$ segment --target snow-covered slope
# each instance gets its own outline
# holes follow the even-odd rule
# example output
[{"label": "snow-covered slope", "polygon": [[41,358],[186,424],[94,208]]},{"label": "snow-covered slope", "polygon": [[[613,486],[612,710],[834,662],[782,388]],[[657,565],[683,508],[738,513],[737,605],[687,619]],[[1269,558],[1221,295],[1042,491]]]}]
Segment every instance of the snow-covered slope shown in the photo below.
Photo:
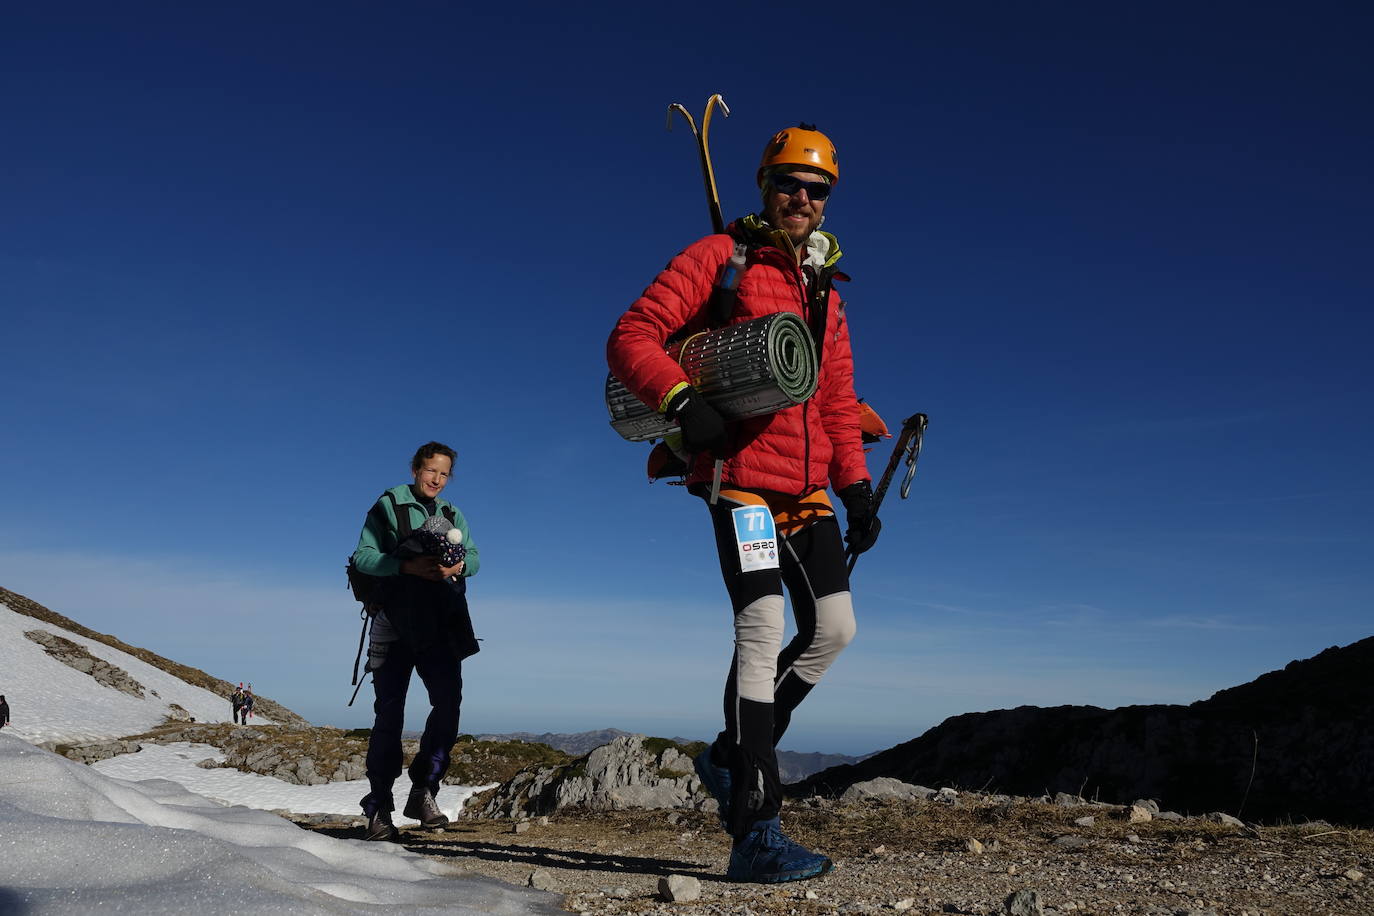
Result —
[{"label": "snow-covered slope", "polygon": [[[136,753],[120,755],[91,764],[93,769],[107,776],[133,781],[152,779],[170,780],[193,792],[225,804],[246,806],[271,811],[284,810],[300,813],[359,815],[361,799],[371,790],[367,779],[331,782],[317,785],[297,785],[259,774],[242,772],[231,767],[202,768],[196,764],[207,759],[224,760],[223,751],[208,745],[181,743],[162,745],[149,743]],[[494,787],[494,783],[487,786],[442,786],[436,798],[439,808],[454,821],[458,818],[468,798],[478,791]],[[403,827],[415,824],[415,820],[398,811],[393,814],[396,825]]]},{"label": "snow-covered slope", "polygon": [[[33,745],[49,742],[75,743],[135,735],[163,722],[175,703],[200,722],[229,722],[229,701],[120,650],[47,621],[20,614],[0,602],[0,691],[12,707],[12,725],[0,731],[0,912],[33,916],[120,911],[144,914],[225,913],[300,914],[424,913],[495,914],[561,913],[551,895],[456,873],[458,869],[408,852],[398,844],[342,840],[303,830],[262,808],[283,808],[304,812],[357,813],[366,781],[299,786],[231,769],[200,769],[194,763],[221,753],[205,745],[146,745],[140,752],[113,757],[91,768]],[[81,647],[62,651],[73,657],[88,655],[121,669],[141,687],[142,698],[112,687],[54,657],[24,633],[39,629]],[[473,788],[444,786],[437,800],[454,817]]]},{"label": "snow-covered slope", "polygon": [[[231,722],[232,713],[229,701],[209,691],[189,684],[129,654],[47,622],[14,611],[0,603],[0,692],[10,704],[13,734],[32,743],[80,743],[137,734],[164,722],[174,703],[201,722]],[[23,634],[34,629],[48,632],[81,646],[91,655],[125,671],[144,688],[143,699],[97,682],[92,676],[66,665]],[[269,720],[255,714],[254,724],[271,724]]]},{"label": "snow-covered slope", "polygon": [[162,778],[135,782],[113,779],[0,731],[0,912],[38,916],[119,911],[146,914],[222,913],[285,914],[354,914],[381,912],[475,914],[561,913],[550,895],[455,873],[455,867],[421,857],[395,844],[340,840],[303,830],[270,813],[239,806],[222,806]]}]

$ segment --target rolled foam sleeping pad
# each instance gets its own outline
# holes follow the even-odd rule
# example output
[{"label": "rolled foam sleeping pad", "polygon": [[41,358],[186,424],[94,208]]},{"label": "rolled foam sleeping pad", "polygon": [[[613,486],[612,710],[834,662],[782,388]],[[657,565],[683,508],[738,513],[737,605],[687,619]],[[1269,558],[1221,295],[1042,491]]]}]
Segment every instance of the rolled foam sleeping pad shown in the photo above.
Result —
[{"label": "rolled foam sleeping pad", "polygon": [[[781,312],[691,336],[668,349],[687,373],[688,380],[726,420],[737,420],[769,414],[806,401],[817,389],[818,369],[815,346],[805,321],[791,313]],[[677,430],[676,424],[629,392],[614,375],[608,375],[604,392],[611,425],[625,440],[642,441],[661,438]]]}]

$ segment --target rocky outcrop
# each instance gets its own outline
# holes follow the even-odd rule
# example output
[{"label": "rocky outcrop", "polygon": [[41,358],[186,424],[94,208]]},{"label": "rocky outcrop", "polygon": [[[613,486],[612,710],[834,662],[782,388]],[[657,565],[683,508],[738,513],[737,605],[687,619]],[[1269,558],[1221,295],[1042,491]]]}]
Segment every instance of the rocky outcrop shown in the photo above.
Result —
[{"label": "rocky outcrop", "polygon": [[936,790],[927,787],[911,785],[889,777],[879,777],[872,780],[855,783],[847,787],[841,797],[841,801],[850,802],[874,799],[920,799],[925,800],[937,795]]},{"label": "rocky outcrop", "polygon": [[[516,741],[542,744],[574,756],[584,755],[619,738],[629,736],[633,733],[611,728],[575,733],[543,733],[517,732],[498,734],[482,734],[475,736],[477,741],[490,742]],[[681,747],[690,743],[688,739],[677,737],[670,739]]]},{"label": "rocky outcrop", "polygon": [[[513,741],[542,744],[575,756],[583,755],[618,738],[633,733],[611,728],[577,733],[542,733],[520,732],[476,735],[476,740],[484,742],[502,742]],[[861,761],[863,757],[813,752],[798,752],[779,749],[775,752],[782,782],[795,782],[827,768]],[[680,737],[668,739],[685,750],[703,747],[707,742]]]},{"label": "rocky outcrop", "polygon": [[687,808],[713,811],[717,803],[702,788],[688,756],[675,744],[659,739],[647,739],[641,735],[628,735],[617,738],[566,766],[537,768],[521,772],[486,796],[479,796],[471,803],[471,814],[484,817],[531,817],[550,814],[565,807],[605,810],[661,808]]},{"label": "rocky outcrop", "polygon": [[1179,811],[1204,812],[1222,808],[1250,820],[1323,819],[1346,824],[1374,825],[1374,677],[1374,637],[1342,648],[1334,648],[1188,706],[1160,705],[1105,709],[1089,706],[1027,707],[955,716],[917,738],[856,764],[827,770],[789,788],[794,795],[838,794],[854,783],[883,776],[926,785],[985,786],[1020,796],[1062,792],[1120,802],[1140,797],[1156,798]]},{"label": "rocky outcrop", "polygon": [[158,736],[159,744],[183,741],[211,743],[220,748],[224,756],[221,762],[206,767],[226,767],[273,777],[292,784],[313,785],[364,778],[365,762],[360,741],[343,739],[341,731],[331,729],[316,729],[299,731],[239,727],[212,741],[208,736],[212,731],[191,728],[181,732],[166,732]]},{"label": "rocky outcrop", "polygon": [[87,765],[119,755],[137,753],[141,748],[141,744],[137,741],[120,739],[81,745],[57,746],[53,749],[70,759],[83,763]]},{"label": "rocky outcrop", "polygon": [[[365,776],[365,742],[336,729],[325,727],[302,730],[285,729],[279,726],[255,727],[171,722],[150,732],[123,739],[78,745],[53,744],[48,748],[71,759],[88,764],[122,754],[136,753],[146,744],[172,745],[182,743],[213,746],[222,752],[222,760],[207,759],[196,764],[206,769],[226,767],[273,777],[289,783],[305,785],[360,779]],[[413,756],[419,742],[404,742],[408,756]]]},{"label": "rocky outcrop", "polygon": [[65,638],[44,630],[31,630],[24,633],[27,638],[43,647],[46,653],[66,665],[93,678],[99,684],[141,699],[145,698],[145,687],[122,669],[91,654],[85,647]]}]

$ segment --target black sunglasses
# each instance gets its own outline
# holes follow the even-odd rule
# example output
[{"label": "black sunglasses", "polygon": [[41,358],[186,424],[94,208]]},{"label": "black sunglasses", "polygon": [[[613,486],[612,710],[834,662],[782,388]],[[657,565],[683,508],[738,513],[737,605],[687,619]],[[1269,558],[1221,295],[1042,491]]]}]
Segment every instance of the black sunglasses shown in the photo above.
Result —
[{"label": "black sunglasses", "polygon": [[817,201],[824,200],[830,195],[831,185],[824,182],[809,182],[803,181],[790,174],[776,174],[769,177],[769,182],[776,191],[791,196],[804,189],[809,199]]}]

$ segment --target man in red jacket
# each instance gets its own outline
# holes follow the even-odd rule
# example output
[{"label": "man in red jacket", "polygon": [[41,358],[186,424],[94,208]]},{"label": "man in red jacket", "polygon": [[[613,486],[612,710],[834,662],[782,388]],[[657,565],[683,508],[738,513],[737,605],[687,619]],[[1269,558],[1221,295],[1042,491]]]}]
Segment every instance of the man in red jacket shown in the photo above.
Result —
[{"label": "man in red jacket", "polygon": [[[834,236],[819,229],[840,169],[832,142],[810,124],[779,131],[766,146],[757,175],[763,209],[733,222],[724,234],[705,237],[678,254],[619,320],[607,344],[610,369],[633,394],[678,422],[688,462],[688,490],[707,500],[716,460],[723,461],[719,499],[709,507],[723,575],[734,611],[734,656],[725,689],[725,728],[695,762],[697,773],[719,803],[722,823],[734,838],[728,877],[769,884],[825,874],[832,862],[788,839],[780,829],[781,785],[774,751],[795,710],[856,632],[844,552],[846,541],[856,554],[871,547],[879,533],[862,445],[845,303],[832,288],[841,251]],[[737,245],[745,246],[746,267],[728,324],[785,311],[801,317],[811,329],[820,362],[817,392],[805,402],[768,415],[729,423],[703,398],[664,347],[670,335],[716,328],[722,319],[707,306],[712,291]],[[798,635],[784,648],[784,584],[790,596]],[[826,488],[832,486],[847,511],[844,539]]]}]

